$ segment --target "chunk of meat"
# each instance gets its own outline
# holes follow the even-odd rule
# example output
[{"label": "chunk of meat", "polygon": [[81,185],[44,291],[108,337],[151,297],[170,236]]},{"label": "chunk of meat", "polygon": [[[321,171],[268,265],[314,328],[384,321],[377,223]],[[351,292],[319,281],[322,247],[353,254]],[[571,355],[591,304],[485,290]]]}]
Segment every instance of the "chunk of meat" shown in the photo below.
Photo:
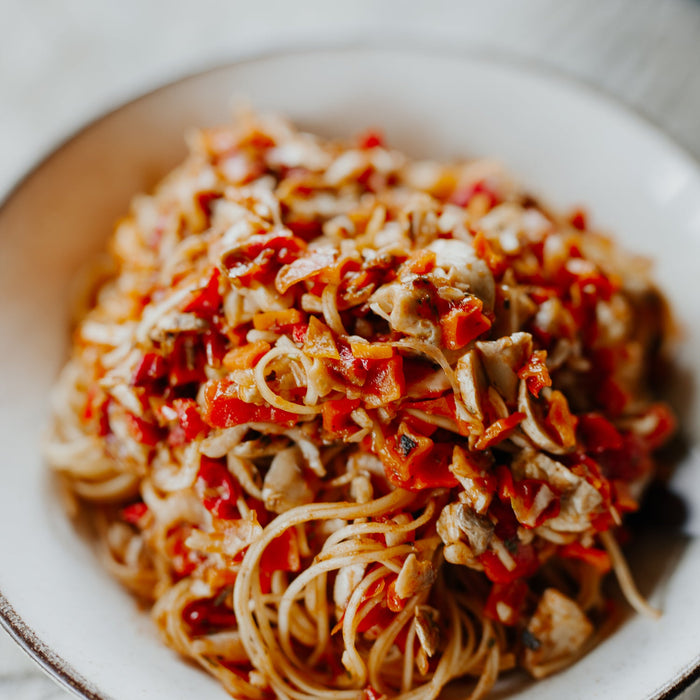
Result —
[{"label": "chunk of meat", "polygon": [[298,447],[294,446],[281,451],[275,456],[264,479],[262,493],[264,503],[266,508],[277,513],[282,513],[294,507],[313,502],[316,493],[305,477],[303,470],[303,459],[301,451]]},{"label": "chunk of meat", "polygon": [[527,640],[522,662],[524,667],[535,678],[542,678],[559,669],[570,661],[574,661],[578,653],[593,632],[593,625],[575,602],[554,588],[547,588],[526,628]]}]

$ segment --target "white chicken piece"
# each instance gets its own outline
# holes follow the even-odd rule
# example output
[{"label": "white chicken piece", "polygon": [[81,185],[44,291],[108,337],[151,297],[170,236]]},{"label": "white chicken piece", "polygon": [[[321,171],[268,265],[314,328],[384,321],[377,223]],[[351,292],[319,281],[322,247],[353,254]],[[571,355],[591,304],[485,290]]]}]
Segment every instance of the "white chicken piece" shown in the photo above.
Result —
[{"label": "white chicken piece", "polygon": [[526,648],[523,655],[523,665],[532,676],[539,679],[561,668],[569,658],[572,662],[593,631],[593,626],[584,613],[575,602],[554,588],[547,588],[540,600],[534,615],[529,622],[524,637]]},{"label": "white chicken piece", "polygon": [[274,458],[264,479],[262,491],[263,500],[266,508],[277,513],[282,513],[294,507],[312,502],[315,496],[315,492],[304,477],[302,469],[303,461],[301,450],[294,446],[279,452]]}]

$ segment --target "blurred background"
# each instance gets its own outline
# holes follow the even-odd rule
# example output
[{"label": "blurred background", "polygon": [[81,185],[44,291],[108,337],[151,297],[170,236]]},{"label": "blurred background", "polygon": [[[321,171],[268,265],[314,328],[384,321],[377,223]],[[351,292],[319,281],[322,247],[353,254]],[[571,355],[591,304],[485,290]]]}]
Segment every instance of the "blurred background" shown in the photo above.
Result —
[{"label": "blurred background", "polygon": [[[254,0],[122,0],[115,2],[92,0],[0,0],[0,200],[36,162],[87,122],[127,100],[173,79],[243,57],[291,48],[343,44],[411,46],[492,55],[560,73],[593,87],[650,119],[696,157],[700,159],[700,3],[696,0],[443,0],[346,0],[337,3],[324,0]],[[70,695],[50,681],[0,631],[0,697],[18,700],[66,700]],[[691,691],[685,698],[700,697],[700,693]]]}]

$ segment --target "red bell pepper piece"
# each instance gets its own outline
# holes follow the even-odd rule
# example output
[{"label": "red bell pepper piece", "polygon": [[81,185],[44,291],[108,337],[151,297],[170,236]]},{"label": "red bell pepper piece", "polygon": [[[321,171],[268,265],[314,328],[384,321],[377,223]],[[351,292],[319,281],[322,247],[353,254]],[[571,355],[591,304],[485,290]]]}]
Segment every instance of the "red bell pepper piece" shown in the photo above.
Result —
[{"label": "red bell pepper piece", "polygon": [[205,508],[214,515],[222,519],[234,519],[240,517],[236,502],[240,494],[240,488],[234,478],[222,462],[202,455],[195,487]]},{"label": "red bell pepper piece", "polygon": [[518,542],[516,551],[511,554],[516,566],[511,570],[506,567],[496,553],[490,550],[483,553],[479,558],[480,563],[484,566],[484,573],[493,583],[508,584],[520,578],[526,578],[533,575],[539,567],[539,561],[532,545]]},{"label": "red bell pepper piece", "polygon": [[357,430],[357,426],[351,418],[351,412],[360,406],[360,399],[354,399],[342,398],[336,400],[324,401],[322,408],[323,429],[332,434],[344,436]]},{"label": "red bell pepper piece", "polygon": [[529,588],[523,579],[518,579],[510,583],[494,583],[489,594],[484,610],[484,616],[510,626],[517,624]]},{"label": "red bell pepper piece", "polygon": [[220,272],[218,268],[214,268],[206,284],[203,288],[193,291],[191,297],[183,308],[183,312],[189,312],[198,314],[204,316],[211,316],[218,312],[221,307],[222,301],[222,296],[219,290],[219,284]]},{"label": "red bell pepper piece", "polygon": [[482,301],[476,297],[469,297],[453,305],[445,314],[440,317],[440,325],[442,333],[442,345],[452,350],[460,349],[489,329],[492,324],[490,320],[482,314]]}]

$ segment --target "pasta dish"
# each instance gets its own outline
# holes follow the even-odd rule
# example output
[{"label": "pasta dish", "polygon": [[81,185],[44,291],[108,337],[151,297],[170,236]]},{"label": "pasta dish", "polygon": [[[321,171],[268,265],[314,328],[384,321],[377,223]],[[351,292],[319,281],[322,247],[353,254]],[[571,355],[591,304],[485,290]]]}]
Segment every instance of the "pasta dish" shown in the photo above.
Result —
[{"label": "pasta dish", "polygon": [[656,472],[653,454],[673,433],[675,420],[668,406],[654,398],[652,383],[669,332],[665,302],[648,277],[647,265],[590,228],[582,210],[566,216],[543,205],[491,161],[450,162],[417,161],[387,147],[379,133],[367,132],[353,143],[329,141],[299,131],[280,118],[244,115],[233,125],[199,131],[190,138],[190,156],[148,196],[138,196],[110,239],[109,263],[94,274],[100,279],[74,331],[72,353],[53,394],[54,421],[46,454],[76,512],[89,513],[106,566],[148,607],[165,643],[213,674],[234,698],[435,699],[454,678],[469,685],[470,698],[484,697],[502,672],[520,667],[537,679],[558,671],[585,653],[603,633],[612,608],[602,583],[611,571],[631,606],[648,615],[658,614],[638,593],[617,541],[624,514],[637,509],[643,489]]}]

